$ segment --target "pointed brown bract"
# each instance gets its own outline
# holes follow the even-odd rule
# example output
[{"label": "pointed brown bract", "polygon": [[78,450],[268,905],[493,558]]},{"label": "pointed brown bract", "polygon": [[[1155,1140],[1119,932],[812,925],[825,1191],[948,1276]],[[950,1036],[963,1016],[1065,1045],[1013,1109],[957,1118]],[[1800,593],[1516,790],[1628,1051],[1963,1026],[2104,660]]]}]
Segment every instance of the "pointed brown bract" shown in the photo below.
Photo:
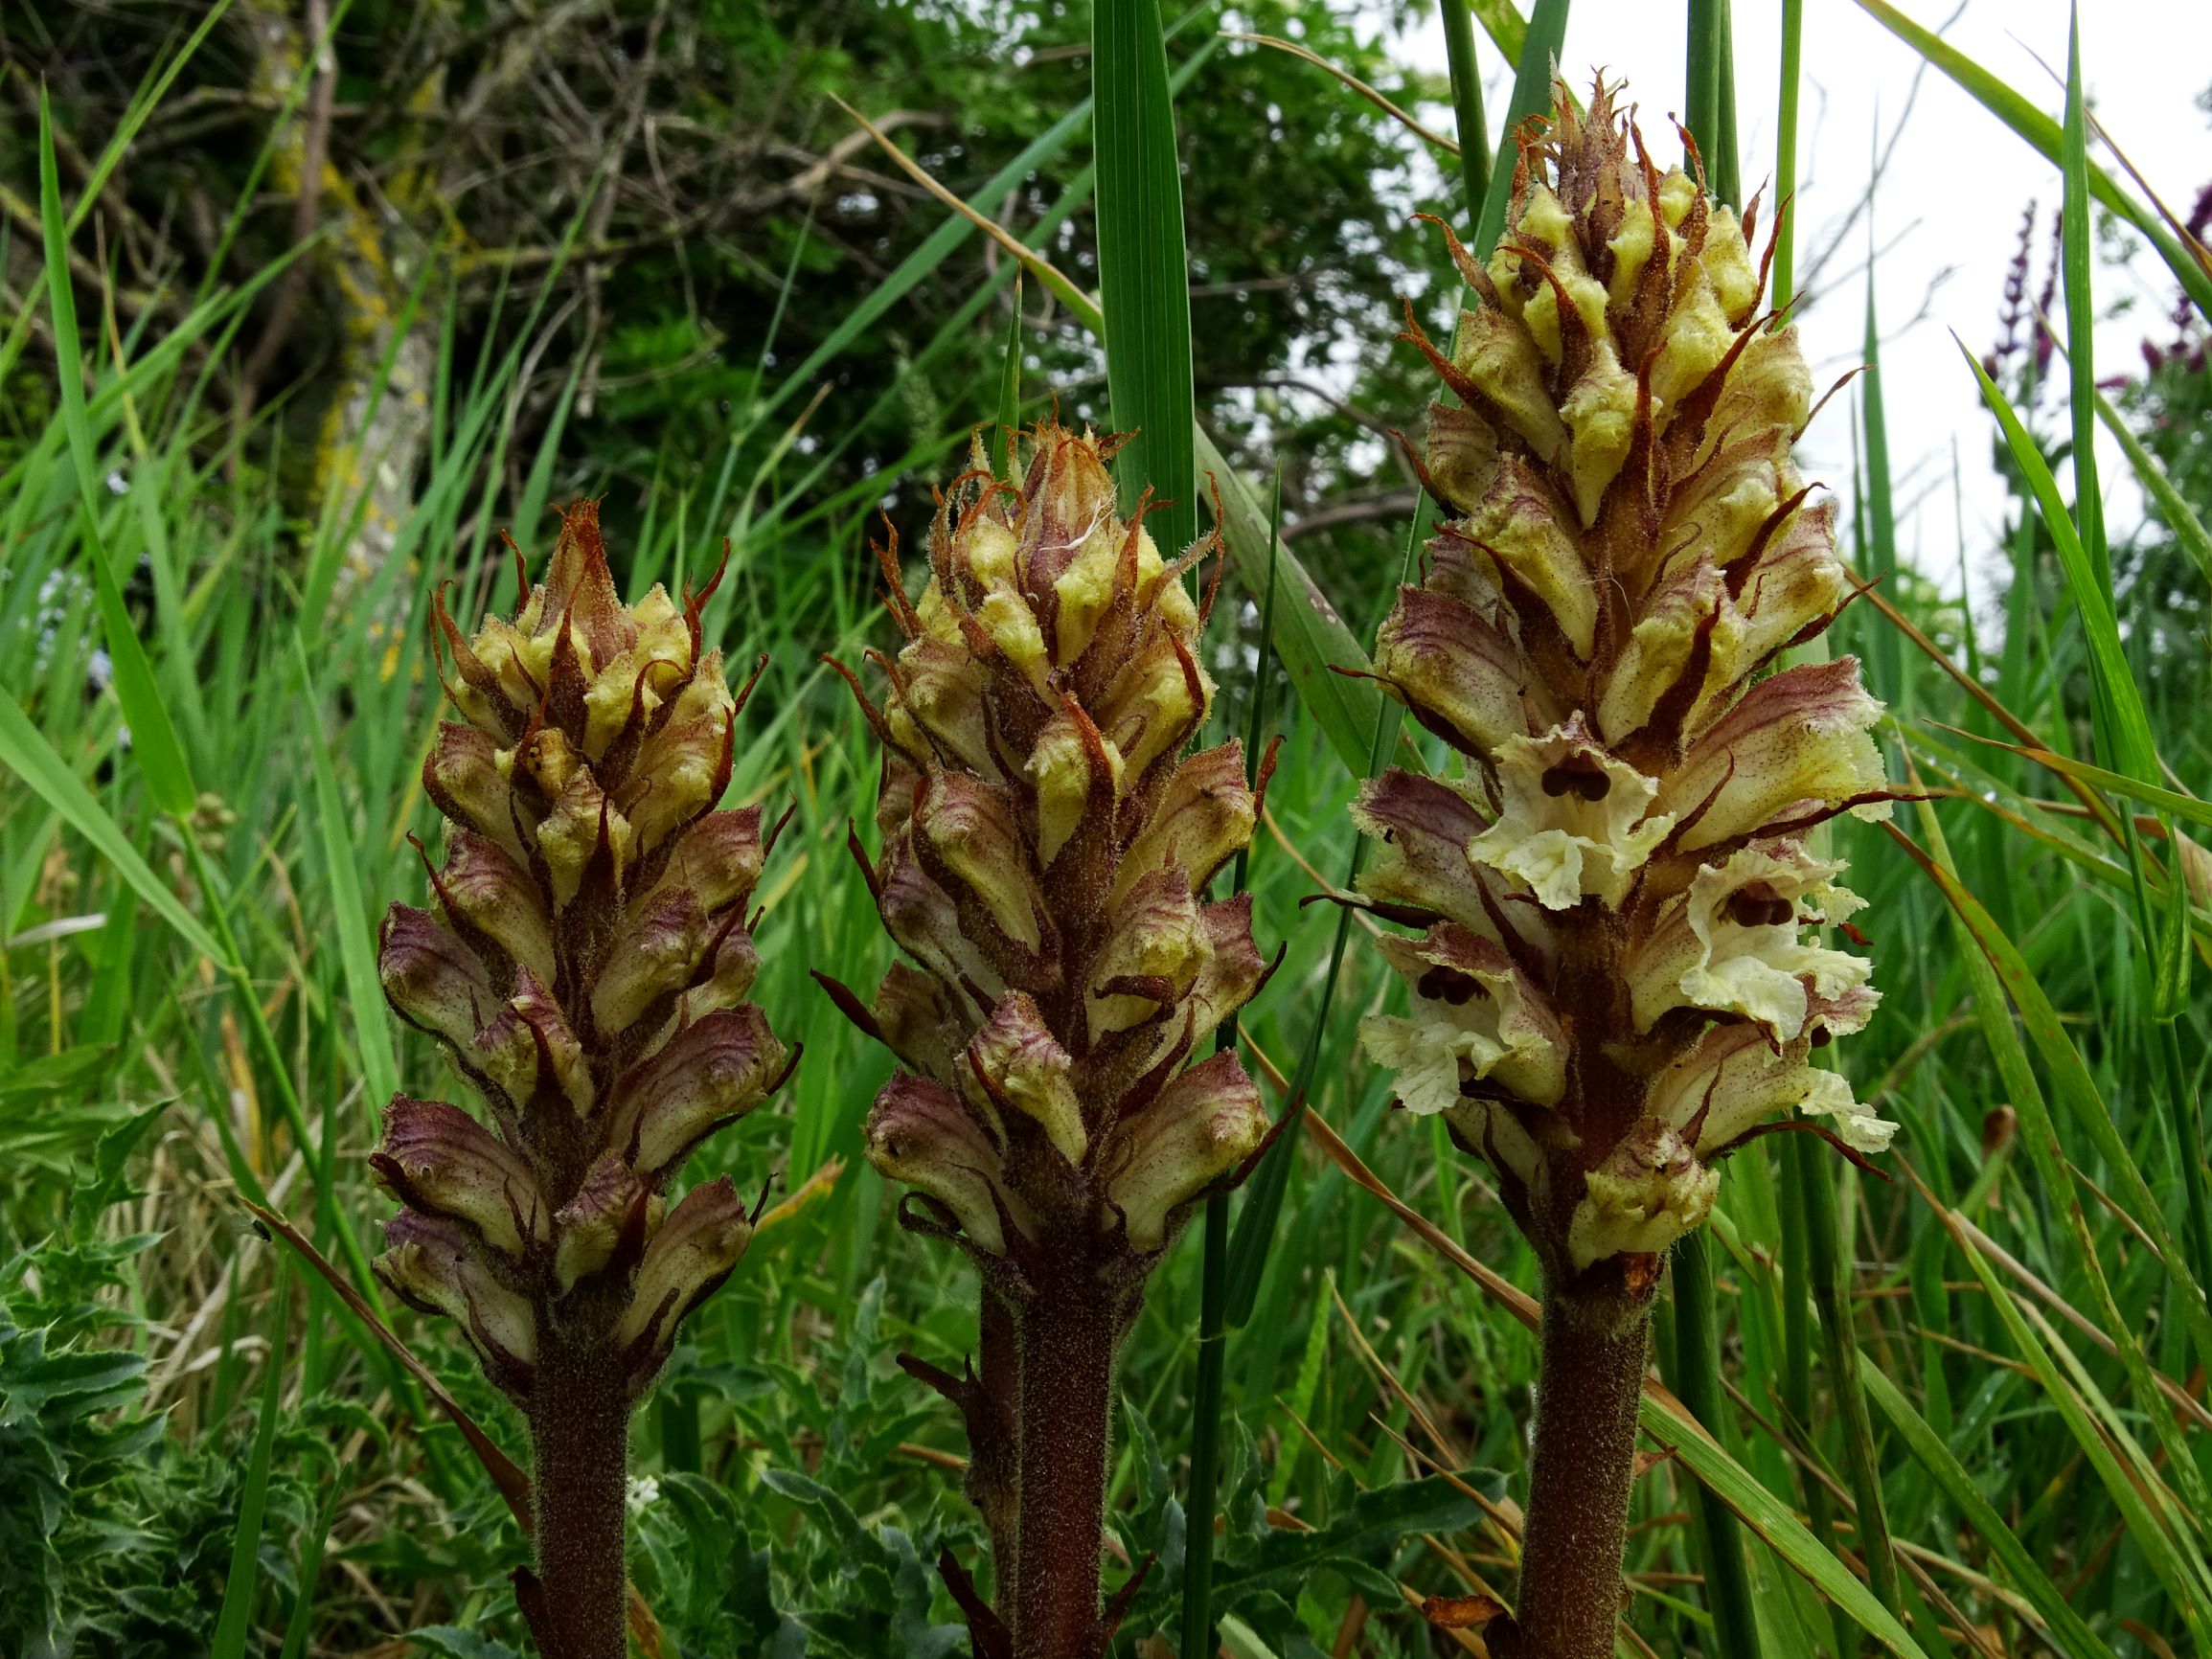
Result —
[{"label": "pointed brown bract", "polygon": [[1532,1659],[1609,1655],[1645,1322],[1664,1251],[1710,1213],[1724,1154],[1776,1112],[1821,1113],[1851,1148],[1878,1150],[1892,1132],[1808,1051],[1864,1023],[1876,1001],[1866,962],[1818,943],[1809,930],[1857,908],[1805,836],[1836,811],[1885,816],[1888,797],[1871,730],[1881,714],[1850,658],[1757,676],[1828,625],[1853,591],[1834,550],[1834,505],[1813,499],[1790,458],[1813,391],[1793,330],[1774,330],[1744,224],[1679,168],[1661,172],[1601,79],[1583,115],[1560,89],[1557,115],[1524,139],[1506,232],[1486,265],[1450,241],[1471,295],[1450,357],[1420,339],[1461,405],[1434,409],[1425,466],[1445,511],[1421,586],[1404,589],[1377,644],[1377,674],[1463,761],[1448,781],[1391,771],[1364,789],[1355,818],[1390,847],[1361,883],[1384,914],[1428,927],[1381,946],[1409,988],[1410,1014],[1367,1021],[1367,1052],[1394,1071],[1407,1111],[1445,1114],[1459,1144],[1487,1158],[1546,1276],[1544,1354],[1520,1617],[1493,1648]]},{"label": "pointed brown bract", "polygon": [[1111,1369],[1149,1274],[1202,1195],[1231,1179],[1269,1126],[1257,1092],[1232,1054],[1182,1068],[1265,979],[1245,901],[1208,901],[1207,881],[1250,837],[1258,809],[1238,744],[1183,757],[1206,717],[1213,688],[1197,660],[1201,618],[1179,563],[1168,565],[1142,524],[1120,516],[1101,443],[1047,424],[1035,433],[1020,485],[995,483],[981,463],[942,499],[929,542],[930,578],[917,604],[890,596],[905,638],[876,727],[886,739],[878,821],[883,848],[867,872],[887,929],[919,967],[894,966],[866,1020],[903,1062],[867,1122],[870,1160],[911,1189],[907,1224],[955,1242],[978,1261],[984,1284],[983,1363],[972,1380],[936,1373],[978,1437],[969,1488],[995,1535],[998,1602],[1019,1659],[1091,1659],[1101,1648],[1099,1554]]},{"label": "pointed brown bract", "polygon": [[451,824],[429,911],[393,905],[381,932],[380,977],[396,1010],[438,1039],[483,1099],[491,1127],[446,1102],[395,1098],[372,1169],[400,1203],[378,1271],[404,1301],[460,1322],[490,1376],[530,1420],[536,1454],[537,1569],[526,1609],[545,1651],[618,1659],[624,1649],[623,1468],[628,1416],[667,1358],[680,1320],[732,1270],[751,1235],[751,1218],[725,1178],[697,1188],[671,1209],[669,1189],[700,1140],[761,1104],[788,1069],[789,1057],[747,994],[755,960],[745,917],[763,859],[759,809],[713,810],[730,776],[736,710],[718,651],[699,652],[696,599],[680,609],[658,586],[634,607],[621,603],[605,561],[594,502],[569,508],[550,568],[513,618],[493,618],[467,639],[439,603],[435,618],[451,668],[445,687],[463,720],[442,727],[424,765],[424,789]]}]

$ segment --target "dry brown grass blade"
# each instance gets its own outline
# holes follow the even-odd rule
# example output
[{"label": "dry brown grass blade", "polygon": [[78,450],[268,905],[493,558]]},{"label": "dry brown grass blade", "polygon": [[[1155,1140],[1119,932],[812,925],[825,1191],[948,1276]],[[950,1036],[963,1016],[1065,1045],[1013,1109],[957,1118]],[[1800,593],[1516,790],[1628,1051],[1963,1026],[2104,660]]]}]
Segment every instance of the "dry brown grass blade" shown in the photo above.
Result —
[{"label": "dry brown grass blade", "polygon": [[[1862,596],[1913,644],[2022,743],[2041,750],[2046,747],[2037,734],[1951,659],[1940,647],[1892,605],[1877,589],[1864,587]],[[2078,780],[2061,775],[2064,782],[2115,841],[2124,845],[2126,839],[2109,807],[2096,792]]]},{"label": "dry brown grass blade", "polygon": [[329,1286],[396,1357],[442,1411],[454,1422],[527,1536],[533,1529],[529,1475],[492,1442],[485,1430],[445,1389],[437,1377],[377,1316],[357,1291],[298,1229],[285,1217],[246,1198],[239,1201],[272,1233],[283,1239]]},{"label": "dry brown grass blade", "polygon": [[1461,152],[1457,141],[1427,126],[1371,85],[1301,44],[1271,35],[1222,31],[1221,38],[1260,45],[1281,51],[1321,68],[1425,141],[1455,156]]},{"label": "dry brown grass blade", "polygon": [[1033,273],[1095,333],[1104,334],[1103,316],[1099,306],[1047,260],[940,184],[892,142],[887,134],[834,93],[825,95],[871,135],[896,165],[936,200],[955,212],[992,238],[1003,250]]},{"label": "dry brown grass blade", "polygon": [[[1302,1118],[1307,1131],[1340,1170],[1382,1202],[1446,1260],[1472,1279],[1489,1295],[1533,1332],[1539,1326],[1541,1304],[1468,1253],[1437,1226],[1402,1202],[1309,1104]],[[1657,1388],[1647,1379],[1647,1391]],[[1677,1401],[1673,1409],[1682,1411]]]},{"label": "dry brown grass blade", "polygon": [[[1975,1250],[2019,1284],[2031,1295],[2078,1330],[2108,1356],[2117,1357],[2117,1347],[2112,1338],[2018,1259],[1994,1240],[1968,1216],[1943,1204],[1919,1176],[1910,1162],[1900,1154],[1900,1164],[1922,1196],[1950,1232],[1971,1242]],[[2153,1372],[2160,1392],[2192,1422],[2201,1428],[2212,1429],[2212,1411],[2162,1373]],[[2105,1199],[2115,1215],[2125,1215]]]},{"label": "dry brown grass blade", "polygon": [[[510,1510],[526,1538],[534,1533],[530,1479],[526,1472],[505,1454],[430,1371],[374,1312],[360,1295],[308,1239],[285,1217],[243,1197],[240,1201],[270,1232],[284,1240],[327,1284],[400,1362],[437,1406],[454,1422]],[[649,1604],[632,1584],[627,1591],[627,1620],[631,1637],[649,1659],[656,1659],[667,1651],[666,1637]]]}]

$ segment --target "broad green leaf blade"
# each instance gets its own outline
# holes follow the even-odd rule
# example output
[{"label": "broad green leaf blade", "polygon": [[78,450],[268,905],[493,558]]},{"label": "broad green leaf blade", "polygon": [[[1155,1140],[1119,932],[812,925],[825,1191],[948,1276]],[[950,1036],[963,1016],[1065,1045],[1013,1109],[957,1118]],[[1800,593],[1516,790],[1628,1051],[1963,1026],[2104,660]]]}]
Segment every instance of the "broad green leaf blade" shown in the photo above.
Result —
[{"label": "broad green leaf blade", "polygon": [[228,960],[214,937],[163,882],[133,847],[127,836],[43,738],[11,696],[0,691],[0,761],[55,808],[194,949],[219,965]]},{"label": "broad green leaf blade", "polygon": [[1094,145],[1098,177],[1096,217],[1102,307],[1109,342],[1106,358],[1113,425],[1125,440],[1114,466],[1123,511],[1130,513],[1150,490],[1161,522],[1156,539],[1171,557],[1197,539],[1196,472],[1190,433],[1195,420],[1188,274],[1176,138],[1158,0],[1095,0],[1093,27]]}]

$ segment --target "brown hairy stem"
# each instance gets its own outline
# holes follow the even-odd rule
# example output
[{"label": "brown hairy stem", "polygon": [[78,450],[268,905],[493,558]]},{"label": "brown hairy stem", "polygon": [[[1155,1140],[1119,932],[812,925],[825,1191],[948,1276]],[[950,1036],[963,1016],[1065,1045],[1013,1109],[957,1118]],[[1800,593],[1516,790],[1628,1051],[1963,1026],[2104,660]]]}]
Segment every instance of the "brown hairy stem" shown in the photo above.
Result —
[{"label": "brown hairy stem", "polygon": [[1647,1365],[1650,1305],[1643,1299],[1593,1298],[1557,1284],[1546,1291],[1539,1329],[1539,1363],[1522,1568],[1513,1631],[1493,1648],[1507,1659],[1610,1659],[1625,1589],[1621,1568],[1634,1463],[1638,1405]]},{"label": "brown hairy stem", "polygon": [[1094,1659],[1099,1636],[1102,1529],[1106,1489],[1113,1371],[1121,1323],[1117,1302],[1081,1270],[1059,1276],[1018,1313],[1019,1492],[1011,1589],[1000,1586],[999,1605],[1012,1607],[1015,1659]]},{"label": "brown hairy stem", "polygon": [[625,1531],[626,1466],[629,1412],[622,1365],[604,1343],[567,1344],[555,1340],[544,1344],[528,1411],[533,1443],[536,1583],[520,1597],[545,1659],[624,1659],[627,1654]]}]

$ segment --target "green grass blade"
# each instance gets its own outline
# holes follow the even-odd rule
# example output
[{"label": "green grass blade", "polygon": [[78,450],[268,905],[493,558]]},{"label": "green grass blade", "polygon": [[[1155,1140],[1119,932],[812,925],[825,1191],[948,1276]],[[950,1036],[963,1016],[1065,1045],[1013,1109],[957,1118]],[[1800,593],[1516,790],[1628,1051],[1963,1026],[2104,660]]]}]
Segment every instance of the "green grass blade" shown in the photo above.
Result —
[{"label": "green grass blade", "polygon": [[[1704,1233],[1693,1232],[1677,1245],[1670,1257],[1674,1296],[1676,1347],[1670,1371],[1684,1405],[1718,1438],[1726,1409],[1720,1356],[1720,1307]],[[1704,1570],[1706,1601],[1714,1622],[1715,1647],[1722,1659],[1755,1659],[1762,1652],[1744,1542],[1735,1515],[1710,1488],[1700,1487],[1699,1493],[1700,1562]]]},{"label": "green grass blade", "polygon": [[[1445,34],[1462,175],[1470,216],[1479,213],[1488,192],[1491,165],[1488,129],[1484,114],[1482,83],[1468,0],[1440,0],[1440,10]],[[1517,59],[1518,40],[1509,54],[1509,61]],[[1525,25],[1517,32],[1525,35]]]},{"label": "green grass blade", "polygon": [[1506,136],[1492,172],[1471,246],[1478,258],[1486,258],[1503,231],[1513,174],[1515,134],[1530,117],[1545,113],[1551,106],[1553,72],[1562,49],[1569,10],[1568,0],[1537,0],[1520,52],[1516,55],[1516,74],[1506,120]]},{"label": "green grass blade", "polygon": [[[2047,1072],[2075,1119],[2120,1183],[2119,1196],[2133,1222],[2143,1230],[2175,1287],[2174,1301],[2188,1328],[2201,1361],[2212,1364],[2212,1315],[2167,1222],[2165,1215],[2046,993],[2018,948],[1995,924],[1987,910],[1939,859],[1906,843],[1908,850],[1938,886],[2002,985]],[[2023,1091],[2015,1108],[2031,1112],[2037,1097]],[[2114,1331],[2115,1340],[2125,1343],[2127,1333]],[[2062,1193],[2054,1189],[2053,1201],[2064,1201]]]},{"label": "green grass blade", "polygon": [[1020,422],[1020,389],[1023,345],[1023,287],[1020,267],[1015,267],[1010,316],[1006,335],[997,399],[995,427],[1000,457],[1000,475],[1010,482],[1017,480],[1018,457],[1017,434]]},{"label": "green grass blade", "polygon": [[1803,36],[1803,0],[1782,0],[1781,46],[1775,211],[1778,216],[1771,272],[1772,303],[1778,314],[1786,318],[1794,300],[1794,255],[1796,219],[1797,158]]},{"label": "green grass blade", "polygon": [[2089,194],[2087,182],[2087,122],[2081,66],[2078,6],[2070,16],[2064,121],[2062,133],[2062,249],[2075,486],[2075,513],[2079,534],[2100,586],[2109,591],[2112,582],[2104,534],[2094,443],[2096,386],[2093,364],[2093,302],[2090,261]]},{"label": "green grass blade", "polygon": [[2054,1354],[2052,1346],[2031,1326],[1982,1253],[1961,1232],[1952,1238],[1984,1288],[1989,1306],[1995,1310],[2016,1349],[2027,1362],[2125,1524],[2128,1534],[2191,1629],[2198,1650],[2204,1650],[2212,1638],[2201,1591],[2168,1529],[2157,1519]]},{"label": "green grass blade", "polygon": [[1220,491],[1222,512],[1220,522],[1232,569],[1248,593],[1260,594],[1273,580],[1279,592],[1271,643],[1295,692],[1347,768],[1357,774],[1367,761],[1370,736],[1388,702],[1371,679],[1352,676],[1366,671],[1369,659],[1335,609],[1286,543],[1269,535],[1266,512],[1248,481],[1227,463],[1202,426],[1195,432],[1197,463]]},{"label": "green grass blade", "polygon": [[2008,449],[2029,485],[2059,555],[2068,589],[2081,615],[2089,650],[2091,670],[2102,694],[2110,699],[2114,754],[2120,769],[2147,782],[2158,776],[2149,721],[2127,660],[2113,611],[2109,581],[2101,581],[2048,466],[2011,403],[1962,342],[1959,348],[2000,427]]},{"label": "green grass blade", "polygon": [[[1220,1429],[1222,1417],[1227,1330],[1230,1193],[1221,1191],[1207,1197],[1204,1212],[1197,1374],[1194,1393],[1194,1420],[1187,1514],[1197,1518],[1187,1536],[1181,1646],[1184,1659],[1208,1659],[1213,1650],[1212,1580],[1215,1537],[1213,1521],[1218,1511]],[[1267,646],[1275,596],[1272,579],[1262,601],[1259,653],[1253,675],[1243,749],[1248,782],[1255,781],[1267,716],[1273,667]],[[1232,897],[1248,891],[1251,851],[1248,844],[1235,854],[1231,885]],[[1216,1053],[1236,1051],[1242,1021],[1233,1011],[1216,1033]],[[1281,479],[1276,474],[1270,521],[1270,540],[1279,540],[1281,525]]]},{"label": "green grass blade", "polygon": [[1869,1368],[1863,1379],[1865,1392],[1913,1457],[1927,1471],[1964,1520],[1988,1545],[2016,1586],[2044,1620],[2046,1639],[2067,1659],[2116,1659],[2110,1648],[2094,1632],[1982,1493],[1970,1473],[1897,1386],[1877,1369]]},{"label": "green grass blade", "polygon": [[1727,56],[1727,11],[1724,0],[1689,0],[1687,11],[1686,80],[1685,120],[1702,160],[1708,190],[1732,206],[1740,206],[1735,188],[1736,163],[1729,147],[1723,143],[1724,124],[1722,117],[1723,58]]},{"label": "green grass blade", "polygon": [[1124,512],[1131,511],[1150,489],[1161,521],[1156,538],[1170,557],[1197,539],[1196,470],[1190,432],[1195,419],[1188,274],[1175,126],[1158,0],[1096,0],[1093,26],[1094,146],[1098,174],[1096,216],[1102,307],[1107,330],[1107,374],[1113,423],[1126,440],[1114,463]]},{"label": "green grass blade", "polygon": [[1647,1391],[1639,1406],[1641,1426],[1651,1439],[1672,1448],[1676,1459],[1735,1513],[1737,1517],[1822,1595],[1900,1659],[1927,1659],[1925,1651],[1901,1623],[1834,1554],[1820,1544],[1789,1508],[1706,1433]]},{"label": "green grass blade", "polygon": [[332,761],[331,739],[322,722],[316,690],[304,641],[295,634],[294,652],[305,705],[311,724],[308,744],[313,768],[318,825],[331,890],[349,1009],[358,1040],[363,1079],[372,1106],[380,1109],[399,1089],[389,1014],[376,967],[375,943],[360,884],[360,869]]},{"label": "green grass blade", "polygon": [[49,111],[42,89],[39,121],[40,202],[49,304],[56,347],[58,388],[70,452],[74,461],[86,542],[114,671],[114,689],[131,731],[131,747],[158,808],[180,821],[190,820],[197,801],[190,771],[146,651],[129,621],[108,559],[100,528],[103,487],[83,396],[83,371]]},{"label": "green grass blade", "polygon": [[[2064,141],[2061,123],[2038,108],[2028,98],[1884,0],[1857,0],[1860,7],[2055,165],[2061,164]],[[2092,165],[2087,170],[2087,183],[2096,199],[2122,216],[2150,242],[2201,312],[2212,318],[2212,274],[2197,261],[2154,212],[2124,192],[2109,174]]]},{"label": "green grass blade", "polygon": [[927,277],[961,245],[980,218],[990,218],[1017,186],[1058,157],[1090,121],[1094,101],[1086,98],[1029,145],[966,201],[973,216],[956,212],[868,294],[846,318],[820,342],[754,414],[754,422],[764,421],[803,388],[810,388],[823,368],[843,352],[862,332]]},{"label": "green grass blade", "polygon": [[2186,498],[2178,490],[2162,466],[2142,443],[2114,406],[2092,384],[2091,390],[2098,417],[2119,443],[2142,486],[2177,539],[2188,553],[2206,580],[2212,583],[2212,534]]},{"label": "green grass blade", "polygon": [[266,1373],[253,1445],[242,1487],[223,1600],[210,1651],[211,1659],[243,1659],[259,1585],[259,1550],[284,1375],[284,1360],[292,1279],[287,1261],[277,1259],[277,1294],[265,1361]]},{"label": "green grass blade", "polygon": [[217,964],[225,955],[213,935],[182,903],[141,856],[123,830],[40,734],[11,696],[0,691],[0,763],[23,781],[64,818],[124,879],[194,950]]}]

